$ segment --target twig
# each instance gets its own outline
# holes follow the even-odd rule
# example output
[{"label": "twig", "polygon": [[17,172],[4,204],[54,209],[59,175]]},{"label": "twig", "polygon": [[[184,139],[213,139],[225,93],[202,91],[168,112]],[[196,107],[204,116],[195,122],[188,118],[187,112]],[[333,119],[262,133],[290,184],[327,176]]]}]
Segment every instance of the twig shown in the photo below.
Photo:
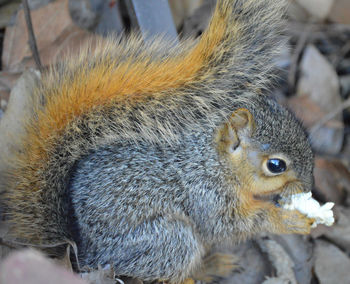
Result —
[{"label": "twig", "polygon": [[276,277],[271,278],[267,278],[263,283],[264,284],[281,283],[285,283],[296,284],[297,282],[294,270],[293,271],[294,266],[294,262],[282,246],[274,240],[268,239],[261,239],[257,241],[257,242],[262,251],[267,254],[269,260],[273,266],[276,270]]},{"label": "twig", "polygon": [[6,241],[1,238],[0,239],[0,246],[5,246],[11,249],[17,249],[17,247]]},{"label": "twig", "polygon": [[298,62],[303,49],[307,42],[310,33],[312,28],[309,24],[304,32],[303,32],[298,41],[294,52],[291,60],[291,64],[290,71],[288,77],[288,82],[291,89],[294,90],[296,81],[297,71]]},{"label": "twig", "polygon": [[29,7],[28,2],[28,0],[22,0],[22,2],[24,9],[24,14],[25,16],[28,33],[28,41],[34,60],[37,67],[41,72],[43,68],[41,62],[38,50],[34,33],[32,23]]},{"label": "twig", "polygon": [[349,98],[343,102],[332,111],[321,118],[310,130],[310,136],[311,136],[318,130],[327,122],[332,119],[338,114],[347,108],[350,107],[350,98]]}]

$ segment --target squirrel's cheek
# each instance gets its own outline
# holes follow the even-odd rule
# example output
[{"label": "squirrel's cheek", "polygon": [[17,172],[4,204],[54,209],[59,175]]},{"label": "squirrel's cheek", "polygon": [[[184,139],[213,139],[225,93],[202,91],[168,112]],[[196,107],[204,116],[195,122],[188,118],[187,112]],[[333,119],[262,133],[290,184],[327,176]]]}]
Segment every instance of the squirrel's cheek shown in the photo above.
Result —
[{"label": "squirrel's cheek", "polygon": [[261,169],[260,171],[252,165],[251,173],[255,168],[255,174],[251,174],[247,180],[250,184],[250,190],[252,194],[260,196],[267,195],[288,195],[297,193],[302,192],[301,183],[297,179],[293,171],[289,171],[277,176],[266,176]]}]

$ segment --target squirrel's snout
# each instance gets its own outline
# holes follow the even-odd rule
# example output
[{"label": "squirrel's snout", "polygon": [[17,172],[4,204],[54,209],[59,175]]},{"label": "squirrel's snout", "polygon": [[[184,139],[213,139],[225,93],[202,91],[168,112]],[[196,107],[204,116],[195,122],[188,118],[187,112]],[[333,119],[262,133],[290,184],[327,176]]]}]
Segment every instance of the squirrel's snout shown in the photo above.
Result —
[{"label": "squirrel's snout", "polygon": [[280,206],[279,201],[288,197],[295,194],[300,193],[307,192],[306,188],[304,187],[300,181],[296,180],[292,181],[285,184],[281,187],[272,191],[264,193],[254,194],[254,198],[259,200],[271,202],[278,206]]}]

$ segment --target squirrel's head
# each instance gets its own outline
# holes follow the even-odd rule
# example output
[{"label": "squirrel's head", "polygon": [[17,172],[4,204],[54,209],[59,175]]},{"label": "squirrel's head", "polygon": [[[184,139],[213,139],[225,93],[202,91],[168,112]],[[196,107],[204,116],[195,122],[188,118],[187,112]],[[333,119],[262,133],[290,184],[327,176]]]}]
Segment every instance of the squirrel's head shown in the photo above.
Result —
[{"label": "squirrel's head", "polygon": [[310,191],[313,184],[313,172],[314,156],[306,132],[298,120],[287,110],[279,105],[274,100],[262,96],[251,98],[236,109],[217,133],[217,143],[219,152],[240,183],[239,190],[261,199],[272,199],[297,193]]}]

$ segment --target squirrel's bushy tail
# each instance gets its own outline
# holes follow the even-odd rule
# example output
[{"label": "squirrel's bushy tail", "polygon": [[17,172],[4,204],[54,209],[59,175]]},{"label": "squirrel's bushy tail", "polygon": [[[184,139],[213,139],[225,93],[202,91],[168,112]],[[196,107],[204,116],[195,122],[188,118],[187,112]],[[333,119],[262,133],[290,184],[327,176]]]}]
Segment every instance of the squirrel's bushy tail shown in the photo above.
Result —
[{"label": "squirrel's bushy tail", "polygon": [[[150,141],[170,140],[184,128],[198,128],[195,124],[200,116],[203,125],[206,118],[209,125],[215,119],[216,111],[222,113],[230,107],[229,102],[237,99],[237,94],[248,91],[254,92],[265,85],[269,78],[268,74],[273,65],[273,58],[279,47],[278,31],[284,7],[283,0],[219,0],[209,27],[198,41],[186,42],[178,47],[173,47],[165,54],[158,51],[166,49],[160,41],[150,44],[144,44],[140,38],[132,36],[127,40],[117,44],[115,40],[103,41],[92,54],[86,49],[79,58],[71,58],[55,67],[45,75],[37,89],[38,102],[35,112],[26,125],[27,133],[22,139],[22,149],[12,160],[4,186],[6,190],[4,199],[12,225],[12,232],[16,237],[29,243],[42,244],[56,243],[70,238],[68,224],[69,217],[67,190],[71,170],[78,159],[99,145],[120,139],[142,139]],[[225,98],[220,101],[216,97]]]},{"label": "squirrel's bushy tail", "polygon": [[271,79],[271,70],[274,66],[273,60],[280,51],[281,45],[281,32],[283,28],[283,21],[281,20],[285,13],[286,3],[284,0],[236,0],[218,0],[215,12],[207,30],[203,35],[198,45],[194,48],[192,52],[196,53],[196,49],[205,59],[203,63],[203,75],[209,79],[216,79],[221,77],[231,82],[231,86],[235,89],[248,89],[255,90],[265,87],[267,82]]}]

